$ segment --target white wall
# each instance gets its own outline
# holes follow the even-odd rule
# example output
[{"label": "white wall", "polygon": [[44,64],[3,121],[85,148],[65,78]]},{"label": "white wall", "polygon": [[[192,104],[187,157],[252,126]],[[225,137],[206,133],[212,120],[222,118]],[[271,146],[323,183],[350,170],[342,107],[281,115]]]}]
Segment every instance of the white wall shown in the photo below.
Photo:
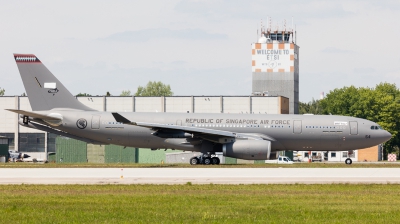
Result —
[{"label": "white wall", "polygon": [[162,98],[160,97],[135,97],[135,102],[136,100],[135,107],[135,112],[162,112]]},{"label": "white wall", "polygon": [[250,113],[250,97],[224,97],[223,100],[223,109],[224,113],[244,113],[242,114]]},{"label": "white wall", "polygon": [[165,97],[165,112],[176,112],[187,113],[188,110],[190,114],[191,113],[192,113],[191,97]]},{"label": "white wall", "polygon": [[133,112],[133,97],[106,97],[106,111],[113,112]]},{"label": "white wall", "polygon": [[200,96],[202,97],[194,97],[194,113],[221,113],[221,108],[220,97]]},{"label": "white wall", "polygon": [[253,97],[252,100],[252,110],[254,113],[255,114],[278,114],[280,113],[279,108],[279,98],[277,97]]},{"label": "white wall", "polygon": [[0,132],[5,133],[11,133],[15,131],[16,124],[15,123],[18,115],[12,112],[5,110],[6,109],[17,109],[15,104],[16,98],[14,97],[0,97]]},{"label": "white wall", "polygon": [[85,105],[91,108],[99,111],[103,111],[104,109],[104,101],[103,97],[78,97],[78,100]]}]

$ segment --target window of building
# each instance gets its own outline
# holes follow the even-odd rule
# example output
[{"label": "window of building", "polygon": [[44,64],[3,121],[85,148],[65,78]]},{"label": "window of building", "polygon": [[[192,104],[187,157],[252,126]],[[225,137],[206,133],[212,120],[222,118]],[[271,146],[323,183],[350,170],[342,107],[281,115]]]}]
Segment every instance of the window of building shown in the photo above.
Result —
[{"label": "window of building", "polygon": [[309,156],[308,152],[305,152],[304,155],[305,158],[308,158]]},{"label": "window of building", "polygon": [[342,156],[343,158],[347,158],[348,156],[348,152],[342,152]]},{"label": "window of building", "polygon": [[43,133],[19,133],[19,151],[22,152],[44,152],[45,150],[45,134]]},{"label": "window of building", "polygon": [[48,133],[47,136],[47,152],[56,152],[56,139],[58,135],[50,133]]},{"label": "window of building", "polygon": [[331,158],[336,158],[336,152],[331,152]]},{"label": "window of building", "polygon": [[15,150],[15,137],[14,133],[0,133],[0,136],[3,136],[8,138],[9,150]]}]

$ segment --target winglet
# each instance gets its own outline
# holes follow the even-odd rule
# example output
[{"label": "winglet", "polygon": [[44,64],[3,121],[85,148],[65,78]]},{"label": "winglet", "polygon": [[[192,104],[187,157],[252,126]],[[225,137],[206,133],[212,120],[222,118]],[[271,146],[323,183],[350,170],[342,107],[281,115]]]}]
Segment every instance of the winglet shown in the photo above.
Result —
[{"label": "winglet", "polygon": [[132,122],[118,113],[112,113],[112,114],[117,122],[120,122],[124,124],[135,125],[137,125],[136,122]]}]

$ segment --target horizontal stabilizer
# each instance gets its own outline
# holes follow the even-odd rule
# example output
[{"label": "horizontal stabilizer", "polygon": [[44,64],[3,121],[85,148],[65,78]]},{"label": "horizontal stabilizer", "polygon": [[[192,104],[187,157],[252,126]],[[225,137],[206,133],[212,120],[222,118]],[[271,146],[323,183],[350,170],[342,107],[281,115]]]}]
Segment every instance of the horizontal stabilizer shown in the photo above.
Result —
[{"label": "horizontal stabilizer", "polygon": [[45,115],[33,112],[21,110],[9,109],[5,109],[7,110],[16,113],[31,117],[40,119],[45,120],[57,120],[61,121],[62,119],[63,118],[53,116]]}]

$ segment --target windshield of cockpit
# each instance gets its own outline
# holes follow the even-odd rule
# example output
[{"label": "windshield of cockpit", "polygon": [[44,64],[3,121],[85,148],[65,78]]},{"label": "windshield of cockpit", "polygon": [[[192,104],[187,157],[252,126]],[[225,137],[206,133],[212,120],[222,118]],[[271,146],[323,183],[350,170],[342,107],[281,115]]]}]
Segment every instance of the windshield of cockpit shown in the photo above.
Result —
[{"label": "windshield of cockpit", "polygon": [[371,130],[382,130],[384,129],[380,126],[373,125],[375,126],[371,126]]}]

